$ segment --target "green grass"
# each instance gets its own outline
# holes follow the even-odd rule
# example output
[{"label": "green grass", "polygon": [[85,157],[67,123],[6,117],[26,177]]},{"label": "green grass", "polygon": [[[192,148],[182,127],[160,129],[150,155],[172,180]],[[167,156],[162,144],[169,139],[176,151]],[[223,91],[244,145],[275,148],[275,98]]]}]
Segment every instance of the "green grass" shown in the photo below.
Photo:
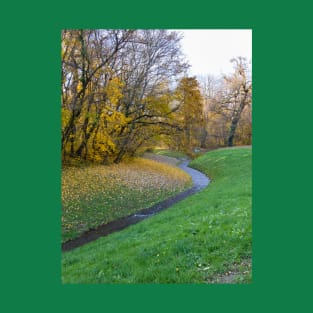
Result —
[{"label": "green grass", "polygon": [[192,161],[192,166],[199,169],[208,174],[212,181],[206,189],[178,203],[167,210],[149,219],[145,220],[122,231],[115,233],[62,255],[62,283],[247,283],[251,282],[252,237],[251,230],[251,148],[240,149],[223,149],[212,151]]},{"label": "green grass", "polygon": [[130,214],[144,208],[149,207],[187,188],[191,185],[191,180],[189,176],[179,169],[151,160],[142,159],[138,158],[132,162],[108,166],[100,165],[78,166],[65,166],[62,171],[62,242],[75,238],[85,231],[116,219]]}]

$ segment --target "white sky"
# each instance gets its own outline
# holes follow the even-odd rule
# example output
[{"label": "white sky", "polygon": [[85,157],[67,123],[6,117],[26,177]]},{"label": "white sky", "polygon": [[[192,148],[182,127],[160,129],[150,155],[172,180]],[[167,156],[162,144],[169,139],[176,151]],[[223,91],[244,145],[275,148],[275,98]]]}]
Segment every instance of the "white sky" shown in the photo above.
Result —
[{"label": "white sky", "polygon": [[184,54],[191,65],[192,66],[189,71],[191,75],[204,75],[211,74],[218,77],[221,73],[227,74],[233,71],[233,66],[229,59],[240,56],[247,58],[248,62],[252,61],[252,30],[248,29],[242,30],[238,29],[224,30],[208,30],[201,29],[197,30],[177,30],[183,33],[184,37],[182,41],[181,41]]}]

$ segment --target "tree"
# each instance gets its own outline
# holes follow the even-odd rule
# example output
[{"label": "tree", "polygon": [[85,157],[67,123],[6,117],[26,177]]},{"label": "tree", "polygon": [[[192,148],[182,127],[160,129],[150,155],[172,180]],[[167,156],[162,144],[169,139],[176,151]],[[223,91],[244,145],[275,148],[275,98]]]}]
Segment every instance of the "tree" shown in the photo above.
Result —
[{"label": "tree", "polygon": [[[62,153],[64,157],[68,154],[72,157],[88,157],[88,153],[87,149],[88,143],[94,131],[99,129],[99,116],[104,116],[103,110],[106,105],[107,99],[105,89],[109,81],[110,75],[109,67],[114,63],[117,53],[124,48],[133,31],[123,30],[110,30],[106,31],[96,30],[64,30],[62,33]],[[93,121],[91,116],[95,115]]]},{"label": "tree", "polygon": [[220,115],[215,114],[213,107],[213,103],[215,98],[217,94],[221,88],[221,80],[213,75],[209,75],[207,76],[200,76],[200,89],[203,100],[204,121],[205,125],[205,137],[202,145],[207,148],[208,147],[213,147],[223,145],[224,142],[225,124],[226,121],[222,119]]},{"label": "tree", "polygon": [[231,61],[235,63],[235,73],[229,77],[225,76],[225,80],[229,86],[229,92],[228,90],[229,100],[229,106],[231,109],[231,123],[227,142],[228,146],[233,146],[233,142],[236,130],[242,113],[244,109],[247,105],[251,104],[252,96],[252,82],[248,79],[247,74],[248,67],[245,58],[239,57]]},{"label": "tree", "polygon": [[[94,151],[88,151],[88,145],[90,148],[90,141],[95,142],[95,138],[100,137],[96,134],[101,128],[101,122],[106,116],[108,99],[106,89],[111,77],[110,68],[119,52],[123,49],[134,31],[126,30],[109,30],[105,31],[97,30],[64,30],[62,33],[62,154],[64,159],[66,156],[84,158],[93,158]],[[102,138],[108,143],[108,147],[112,147],[112,143],[109,138]],[[91,146],[95,147],[95,143]]]},{"label": "tree", "polygon": [[[209,136],[214,138],[213,142],[218,146],[222,145],[233,146],[235,137],[238,143],[251,144],[251,112],[252,84],[249,75],[247,60],[241,56],[230,61],[234,63],[234,74],[226,75],[221,80],[217,80],[212,84],[212,79],[210,87],[214,86],[214,89],[210,88],[210,92],[206,92],[206,89],[204,89],[207,105],[208,127]],[[236,133],[239,125],[241,132],[240,136]],[[242,117],[244,114],[244,120]]]},{"label": "tree", "polygon": [[120,59],[120,78],[125,83],[123,93],[124,96],[120,104],[119,108],[130,121],[119,133],[116,143],[118,148],[118,152],[114,161],[117,163],[129,154],[134,154],[136,150],[149,140],[167,131],[168,128],[175,128],[176,126],[171,117],[172,110],[168,107],[174,92],[168,87],[187,69],[187,64],[183,61],[180,48],[180,38],[176,32],[170,32],[163,30],[141,30],[136,32],[136,36],[127,51]]},{"label": "tree", "polygon": [[199,83],[195,77],[183,77],[180,81],[176,91],[177,93],[176,98],[179,109],[177,112],[176,117],[180,123],[182,130],[181,134],[176,138],[176,144],[188,152],[192,152],[195,147],[200,147],[203,143],[206,136],[205,125],[204,121],[203,100],[202,96],[201,96]]},{"label": "tree", "polygon": [[180,36],[175,32],[170,32],[163,30],[63,30],[62,35],[62,151],[63,160],[70,158],[86,159],[105,162],[119,162],[124,158],[131,155],[150,138],[166,132],[165,130],[176,126],[171,116],[172,110],[168,105],[174,92],[169,88],[187,67],[182,58],[180,47]]}]

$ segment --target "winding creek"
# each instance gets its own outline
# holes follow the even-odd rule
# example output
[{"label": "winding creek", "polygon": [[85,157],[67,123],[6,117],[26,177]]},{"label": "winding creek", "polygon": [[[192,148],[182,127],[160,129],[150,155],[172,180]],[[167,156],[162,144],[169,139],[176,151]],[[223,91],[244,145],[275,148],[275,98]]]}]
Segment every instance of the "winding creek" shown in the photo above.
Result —
[{"label": "winding creek", "polygon": [[191,168],[188,166],[189,162],[188,160],[184,160],[177,166],[179,167],[188,174],[192,177],[193,184],[193,188],[195,192],[199,191],[203,189],[209,184],[210,180],[208,177],[201,172],[192,168]]},{"label": "winding creek", "polygon": [[193,169],[188,166],[189,162],[188,160],[184,160],[177,166],[191,176],[193,182],[193,186],[189,189],[154,205],[152,207],[143,209],[134,214],[130,215],[100,226],[95,229],[92,229],[84,233],[79,237],[62,244],[62,251],[69,251],[75,248],[83,245],[102,237],[123,229],[129,226],[137,223],[158,213],[159,212],[168,208],[174,204],[203,189],[209,184],[210,180],[208,177],[199,171]]}]

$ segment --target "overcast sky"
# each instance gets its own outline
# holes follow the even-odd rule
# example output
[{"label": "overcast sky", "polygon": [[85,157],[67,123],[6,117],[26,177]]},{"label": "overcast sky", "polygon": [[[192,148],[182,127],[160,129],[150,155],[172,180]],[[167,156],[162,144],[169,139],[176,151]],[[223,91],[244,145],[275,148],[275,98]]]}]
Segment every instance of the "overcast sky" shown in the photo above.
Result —
[{"label": "overcast sky", "polygon": [[211,74],[218,76],[223,73],[226,74],[233,71],[233,66],[229,59],[239,56],[246,57],[248,61],[252,60],[252,30],[238,30],[234,29],[228,30],[204,30],[177,30],[183,33],[184,37],[182,41],[182,47],[187,59],[191,65],[190,74],[193,75],[204,75]]}]

